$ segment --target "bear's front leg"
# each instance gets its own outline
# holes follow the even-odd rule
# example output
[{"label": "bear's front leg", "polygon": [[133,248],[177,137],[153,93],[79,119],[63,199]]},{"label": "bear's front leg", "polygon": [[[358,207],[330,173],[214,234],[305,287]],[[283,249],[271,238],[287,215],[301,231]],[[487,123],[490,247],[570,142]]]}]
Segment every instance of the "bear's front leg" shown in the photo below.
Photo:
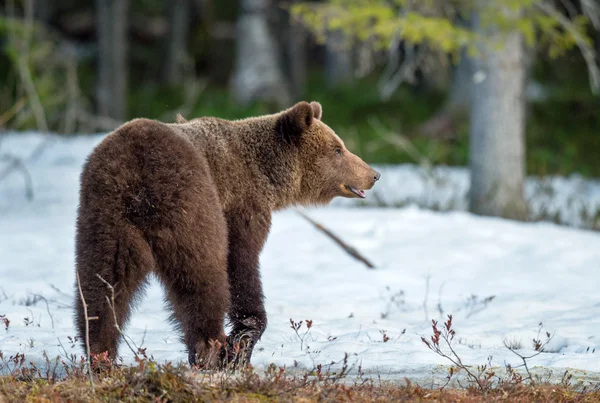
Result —
[{"label": "bear's front leg", "polygon": [[230,285],[231,304],[229,311],[229,317],[233,327],[228,339],[228,360],[236,366],[249,363],[255,345],[262,335],[267,325],[267,321],[259,269],[259,257],[268,234],[271,223],[271,213],[251,213],[228,214],[229,247],[228,260],[228,273]]}]

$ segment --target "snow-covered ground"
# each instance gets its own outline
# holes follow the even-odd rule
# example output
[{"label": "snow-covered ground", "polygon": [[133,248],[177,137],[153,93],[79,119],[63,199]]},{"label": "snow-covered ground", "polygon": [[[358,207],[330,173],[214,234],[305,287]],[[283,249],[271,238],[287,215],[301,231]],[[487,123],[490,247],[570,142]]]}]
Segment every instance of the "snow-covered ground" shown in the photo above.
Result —
[{"label": "snow-covered ground", "polygon": [[[292,210],[276,214],[270,236],[260,261],[270,324],[252,359],[258,368],[273,364],[307,368],[341,361],[347,352],[350,364],[360,365],[367,376],[427,378],[435,375],[442,378],[447,361],[428,350],[420,338],[431,334],[431,319],[442,319],[453,313],[456,332],[456,350],[466,364],[485,364],[491,355],[492,365],[519,364],[518,358],[503,346],[503,341],[522,345],[521,354],[532,353],[532,340],[537,334],[539,324],[554,335],[546,351],[529,362],[530,366],[548,369],[559,375],[569,368],[580,378],[600,380],[600,233],[541,223],[522,223],[473,216],[463,212],[434,212],[411,206],[400,208],[352,208],[339,201],[333,207],[307,211],[310,215],[355,247],[377,266],[371,271],[351,257]],[[74,291],[74,224],[78,198],[78,176],[84,159],[101,136],[45,139],[36,134],[5,136],[0,151],[23,157],[33,183],[33,201],[25,199],[24,178],[18,170],[0,182],[0,314],[11,320],[7,331],[0,321],[0,349],[6,357],[21,351],[27,359],[41,363],[43,350],[51,357],[68,352],[82,353],[78,344],[72,347],[67,337],[75,335],[71,307]],[[160,286],[153,281],[126,330],[130,338],[158,360],[186,360],[186,355],[177,335],[168,324]],[[409,173],[417,168],[403,167],[384,170],[378,188],[379,198],[407,195],[417,199],[421,188]],[[312,328],[302,343],[290,327],[290,320],[313,320]],[[466,182],[466,174],[457,169],[447,176],[457,183]],[[43,141],[48,141],[38,158],[27,160],[33,149]],[[132,357],[124,344],[120,351],[126,360]],[[599,195],[590,191],[592,203]]]}]

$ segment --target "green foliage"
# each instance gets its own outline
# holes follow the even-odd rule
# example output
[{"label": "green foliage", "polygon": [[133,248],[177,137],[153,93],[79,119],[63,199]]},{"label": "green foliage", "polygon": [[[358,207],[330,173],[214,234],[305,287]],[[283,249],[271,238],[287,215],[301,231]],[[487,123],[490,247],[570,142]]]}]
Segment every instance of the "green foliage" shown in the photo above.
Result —
[{"label": "green foliage", "polygon": [[[549,16],[539,16],[537,20],[537,26],[541,34],[540,43],[543,47],[547,48],[548,54],[551,58],[555,59],[562,56],[567,52],[576,46],[576,42],[575,37],[564,30],[557,20]],[[571,21],[573,26],[583,39],[586,45],[591,47],[594,45],[586,32],[590,21],[584,16],[577,16]]]},{"label": "green foliage", "polygon": [[[450,55],[455,62],[462,48],[466,48],[469,56],[477,56],[477,49],[481,44],[500,48],[505,33],[521,32],[527,46],[538,48],[552,60],[564,56],[573,56],[573,47],[594,46],[588,35],[589,20],[583,15],[559,21],[550,1],[541,8],[538,0],[492,0],[483,2],[474,0],[430,0],[418,2],[406,0],[329,0],[324,2],[303,2],[291,7],[292,14],[301,21],[323,41],[330,30],[343,30],[350,41],[366,41],[384,49],[395,40],[402,40],[409,44],[423,45],[428,51]],[[435,164],[468,165],[468,121],[458,122],[456,139],[452,143],[412,136],[413,129],[436,111],[433,107],[443,94],[431,94],[414,97],[404,88],[400,88],[386,104],[379,102],[373,88],[357,89],[363,103],[372,102],[371,106],[362,105],[359,110],[353,108],[339,124],[357,128],[349,132],[360,153],[370,161],[383,163],[418,162],[403,150],[389,146],[384,137],[390,133],[400,133],[416,152]],[[591,97],[587,88],[583,100],[573,86],[563,86],[563,90],[554,93],[551,101],[532,105],[527,124],[528,173],[533,174],[567,174],[579,172],[585,175],[600,176],[597,156],[600,149],[600,138],[597,133],[600,122],[597,100]],[[476,10],[482,28],[475,32],[459,20],[468,20]],[[336,105],[357,105],[342,94],[336,94]],[[564,78],[562,83],[579,81],[582,68],[580,64],[577,72]],[[371,118],[379,120],[378,129],[364,123],[370,120],[364,113],[372,113]],[[557,62],[553,62],[552,70],[561,70]],[[538,64],[548,67],[548,63],[542,62]],[[569,110],[566,114],[558,111]],[[320,94],[326,99],[328,94]]]},{"label": "green foliage", "polygon": [[[377,47],[386,48],[392,40],[398,36],[410,43],[421,44],[423,43],[438,47],[445,52],[453,52],[473,41],[473,35],[469,30],[454,24],[450,17],[427,14],[409,9],[404,10],[401,8],[403,1],[392,3],[381,0],[333,0],[326,3],[302,3],[296,4],[291,8],[292,14],[301,19],[317,36],[320,41],[325,41],[327,31],[334,30],[342,30],[360,41],[372,40]],[[428,2],[424,2],[419,6],[426,8]]]},{"label": "green foliage", "polygon": [[[179,112],[184,102],[182,87],[169,87],[164,85],[148,84],[131,90],[129,98],[129,110],[131,117],[140,116],[174,122],[176,113]],[[227,89],[219,86],[207,86],[200,94],[196,103],[191,106],[191,112],[184,117],[189,119],[204,116],[214,116],[226,119],[240,119],[274,112],[268,104],[256,103],[246,106],[241,106],[233,101]]]},{"label": "green foliage", "polygon": [[69,108],[84,108],[86,102],[82,98],[77,85],[77,68],[75,60],[61,45],[60,38],[45,26],[34,21],[26,21],[14,18],[0,18],[0,40],[3,44],[0,57],[0,83],[0,111],[7,111],[24,101],[24,107],[15,109],[15,113],[4,119],[10,121],[10,126],[17,129],[49,129],[65,132],[72,132],[76,125],[74,113],[69,114]]},{"label": "green foliage", "polygon": [[[381,164],[418,163],[414,155],[401,148],[389,144],[389,135],[403,135],[421,156],[434,164],[461,166],[468,165],[468,121],[466,116],[456,122],[456,138],[451,141],[432,139],[416,134],[416,128],[429,119],[445,100],[445,92],[417,93],[414,88],[402,86],[386,101],[381,100],[374,76],[355,81],[350,85],[327,90],[319,71],[314,71],[309,80],[305,100],[319,100],[324,106],[324,121],[342,137],[348,147],[369,162]],[[580,77],[580,82],[572,82],[573,71],[581,71],[581,65],[573,66],[553,63],[551,71],[559,71],[560,75],[548,76],[549,64],[545,64],[546,70],[539,68],[536,74],[540,79],[563,82],[561,88],[552,91],[550,100],[530,105],[526,130],[527,154],[527,170],[529,174],[539,175],[580,173],[585,176],[600,177],[600,165],[598,159],[600,140],[596,129],[600,126],[600,112],[597,101],[585,88],[585,78]],[[227,119],[238,119],[274,112],[267,104],[255,103],[245,108],[235,104],[224,87],[209,86],[202,93],[186,118],[205,116],[216,116]],[[143,116],[173,122],[177,111],[182,102],[181,89],[165,88],[158,86],[146,86],[133,91],[130,100],[131,116]],[[570,77],[571,81],[568,88],[565,84]]]},{"label": "green foliage", "polygon": [[558,174],[565,175],[577,173],[587,176],[600,177],[600,167],[598,163],[598,153],[600,149],[600,137],[597,132],[600,125],[600,111],[597,100],[588,95],[577,98],[557,98],[548,102],[531,105],[527,130],[527,146],[528,152],[527,167],[529,172],[537,175]]},{"label": "green foliage", "polygon": [[[537,46],[552,58],[563,56],[558,60],[538,59],[533,76],[548,89],[550,83],[558,83],[557,88],[551,88],[551,100],[530,105],[527,127],[527,169],[530,174],[569,174],[577,172],[587,176],[600,177],[598,158],[600,151],[600,110],[597,99],[590,96],[583,65],[571,49],[575,42],[557,20],[535,8],[533,0],[494,0],[483,19],[488,19],[502,30],[519,29],[528,44]],[[446,95],[441,92],[418,92],[410,86],[402,86],[387,101],[382,101],[374,76],[355,81],[350,86],[326,89],[320,65],[309,78],[304,99],[321,101],[324,106],[324,120],[343,137],[349,147],[371,163],[418,163],[415,153],[437,164],[464,165],[468,163],[468,129],[466,120],[458,121],[456,138],[451,142],[425,138],[414,134],[416,127],[430,118],[442,104]],[[82,123],[95,90],[96,68],[93,60],[82,60],[77,66],[64,50],[65,38],[48,28],[35,22],[30,26],[22,19],[0,18],[0,126],[13,129],[41,129],[33,112],[31,96],[25,90],[22,74],[24,65],[29,71],[50,130],[64,133],[67,129],[67,110],[75,101],[78,120],[72,130],[76,132],[106,131],[107,127],[89,127]],[[441,53],[458,56],[460,47],[469,46],[479,38],[471,30],[457,22],[459,8],[463,18],[467,18],[473,5],[467,0],[333,0],[319,3],[300,3],[293,7],[294,15],[313,28],[323,40],[328,29],[342,29],[351,33],[351,40],[368,40],[383,48],[397,35]],[[144,116],[174,122],[175,113],[184,110],[185,117],[212,116],[235,119],[275,112],[271,105],[257,103],[244,107],[234,104],[226,86],[213,82],[189,105],[185,94],[191,83],[175,88],[159,84],[156,79],[161,52],[157,52],[157,44],[132,41],[130,64],[129,118]],[[205,31],[200,31],[190,41],[200,60],[206,60],[209,44],[228,54],[217,64],[226,80],[234,43],[223,41],[214,46]],[[160,16],[165,4],[152,0],[134,0],[136,12]],[[219,7],[213,10],[217,20],[234,21],[237,8],[232,0],[226,0],[231,7]],[[388,142],[390,133],[402,134],[416,151],[412,154]],[[584,34],[588,24],[584,17],[575,17],[570,22],[590,46],[590,38]],[[76,72],[74,94],[70,92],[73,67]],[[197,75],[207,75],[206,68],[200,63]],[[512,15],[497,11],[501,8],[513,11]],[[198,80],[195,73],[190,79]],[[10,115],[8,122],[2,118]]]},{"label": "green foliage", "polygon": [[[389,1],[385,0],[330,0],[324,3],[306,2],[298,3],[291,7],[292,14],[302,21],[323,42],[329,30],[342,30],[350,37],[359,41],[369,40],[378,47],[385,48],[395,39],[399,38],[410,44],[424,44],[431,50],[457,55],[463,47],[468,47],[471,54],[476,51],[476,46],[482,43],[496,46],[502,46],[503,34],[518,31],[523,35],[527,44],[531,47],[539,41],[547,50],[551,58],[560,56],[577,45],[573,33],[563,28],[559,21],[537,8],[535,0],[491,0],[484,3],[473,0],[456,0],[452,1],[434,0],[411,2],[404,0]],[[467,17],[476,10],[484,30],[494,32],[491,36],[475,32],[459,23],[458,16]],[[590,45],[591,41],[587,34],[588,20],[585,16],[577,16],[572,21],[573,30]]]}]

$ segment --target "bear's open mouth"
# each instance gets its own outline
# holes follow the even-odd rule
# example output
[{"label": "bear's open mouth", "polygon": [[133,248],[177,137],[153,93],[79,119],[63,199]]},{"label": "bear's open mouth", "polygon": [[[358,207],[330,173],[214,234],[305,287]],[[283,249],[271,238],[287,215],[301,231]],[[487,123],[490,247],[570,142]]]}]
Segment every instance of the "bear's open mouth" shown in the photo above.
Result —
[{"label": "bear's open mouth", "polygon": [[359,197],[364,199],[366,196],[364,190],[361,190],[348,185],[346,185],[346,188],[353,193]]}]

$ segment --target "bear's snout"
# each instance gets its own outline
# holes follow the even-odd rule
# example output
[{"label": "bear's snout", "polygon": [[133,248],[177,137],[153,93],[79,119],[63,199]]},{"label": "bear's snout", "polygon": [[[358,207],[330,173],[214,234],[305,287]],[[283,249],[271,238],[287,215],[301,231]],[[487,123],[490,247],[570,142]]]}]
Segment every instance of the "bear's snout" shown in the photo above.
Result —
[{"label": "bear's snout", "polygon": [[365,164],[368,169],[367,168],[367,173],[363,180],[368,181],[366,182],[370,185],[366,189],[371,189],[380,178],[381,174],[377,171],[370,167],[369,165]]}]

